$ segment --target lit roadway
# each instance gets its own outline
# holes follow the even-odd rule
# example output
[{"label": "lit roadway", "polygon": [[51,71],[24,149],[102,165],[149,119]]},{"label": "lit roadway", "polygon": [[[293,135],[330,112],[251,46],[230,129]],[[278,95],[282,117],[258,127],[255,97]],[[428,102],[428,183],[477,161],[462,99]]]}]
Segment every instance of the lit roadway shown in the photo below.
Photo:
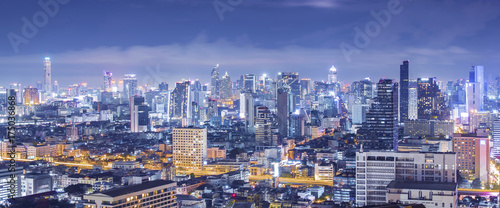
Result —
[{"label": "lit roadway", "polygon": [[[91,164],[72,163],[71,163],[65,162],[49,162],[58,165],[74,166],[83,168],[88,169],[92,169],[93,165]],[[30,159],[14,159],[17,161],[28,162],[34,161],[36,160]],[[2,160],[11,160],[8,158],[2,158]]]}]

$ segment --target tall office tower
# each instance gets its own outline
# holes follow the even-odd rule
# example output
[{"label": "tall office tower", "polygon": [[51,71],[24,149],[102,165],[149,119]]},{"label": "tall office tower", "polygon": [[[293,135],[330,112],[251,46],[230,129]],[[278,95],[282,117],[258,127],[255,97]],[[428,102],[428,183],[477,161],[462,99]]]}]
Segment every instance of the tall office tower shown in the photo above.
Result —
[{"label": "tall office tower", "polygon": [[377,85],[377,96],[372,104],[370,109],[366,116],[366,121],[358,131],[357,134],[359,134],[358,141],[362,144],[364,149],[372,150],[391,151],[397,151],[398,147],[398,84],[389,79],[381,79]]},{"label": "tall office tower", "polygon": [[24,98],[24,105],[29,106],[35,105],[39,105],[40,103],[39,98],[40,96],[37,88],[33,88],[29,87],[31,88],[25,88],[23,96]]},{"label": "tall office tower", "polygon": [[16,98],[18,105],[21,105],[23,103],[22,99],[23,95],[23,91],[22,87],[20,83],[10,83],[10,89],[12,89],[14,93],[15,96],[18,96]]},{"label": "tall office tower", "polygon": [[351,87],[351,92],[354,96],[355,100],[354,103],[365,104],[369,104],[369,99],[370,101],[373,97],[373,84],[370,79],[371,78],[365,78],[365,79],[358,81],[353,82],[352,86]]},{"label": "tall office tower", "polygon": [[418,94],[417,85],[416,81],[410,81],[408,91],[408,120],[414,120],[418,119]]},{"label": "tall office tower", "polygon": [[244,75],[243,76],[243,88],[244,90],[248,90],[254,93],[256,92],[257,85],[256,84],[256,76],[253,74],[246,74]]},{"label": "tall office tower", "polygon": [[190,98],[189,94],[190,90],[190,81],[184,81],[182,82],[178,82],[177,81],[176,86],[170,95],[170,107],[169,105],[170,110],[169,110],[171,119],[172,118],[180,119],[188,117],[187,116],[187,112],[189,104]]},{"label": "tall office tower", "polygon": [[366,115],[369,110],[369,105],[367,104],[355,104],[353,105],[352,116],[352,123],[355,124],[361,124],[364,122],[366,122]]},{"label": "tall office tower", "polygon": [[452,139],[453,143],[453,151],[457,153],[458,160],[457,165],[459,171],[461,175],[465,178],[473,179],[478,178],[483,182],[488,182],[490,173],[490,145],[487,133],[485,134],[479,134],[476,133],[472,134],[455,134]]},{"label": "tall office tower", "polygon": [[337,83],[338,79],[337,81],[337,69],[332,65],[333,66],[329,69],[328,78],[328,83],[331,84]]},{"label": "tall office tower", "polygon": [[54,81],[53,88],[52,87],[53,93],[54,91],[57,95],[59,92],[59,86],[57,81]]},{"label": "tall office tower", "polygon": [[401,66],[400,64],[400,121],[403,122],[407,120],[408,120],[409,114],[409,61],[405,60]]},{"label": "tall office tower", "polygon": [[430,182],[434,183],[438,186],[443,183],[456,185],[457,180],[455,175],[456,173],[457,155],[453,152],[437,152],[433,153],[429,152],[374,152],[376,151],[363,152],[360,150],[356,155],[356,192],[356,207],[361,207],[371,205],[379,205],[387,203],[387,186],[391,181],[422,182]]},{"label": "tall office tower", "polygon": [[471,82],[479,83],[479,101],[480,99],[479,107],[477,110],[479,111],[484,109],[484,101],[485,91],[487,88],[487,86],[484,77],[484,66],[472,66],[472,67],[469,73],[469,82],[473,83]]},{"label": "tall office tower", "polygon": [[251,134],[255,133],[255,125],[254,121],[255,115],[255,107],[253,94],[251,91],[247,91],[240,94],[240,117],[243,116],[244,120],[246,133]]},{"label": "tall office tower", "polygon": [[417,82],[418,88],[418,119],[430,119],[436,117],[440,120],[449,120],[449,111],[446,106],[445,100],[438,86],[435,78],[418,78]]},{"label": "tall office tower", "polygon": [[255,140],[258,145],[262,145],[267,146],[275,145],[277,144],[272,144],[272,133],[271,129],[272,115],[270,111],[267,107],[263,106],[259,106],[255,109],[257,109],[256,113],[255,126],[256,130],[255,131]]},{"label": "tall office tower", "polygon": [[48,93],[52,92],[51,71],[51,64],[50,57],[45,57],[44,64],[44,74],[43,91],[44,89],[46,93]]},{"label": "tall office tower", "polygon": [[300,80],[301,90],[301,99],[305,99],[305,97],[306,95],[311,93],[313,89],[313,81],[311,79],[307,78],[304,78]]},{"label": "tall office tower", "polygon": [[130,127],[132,132],[143,132],[147,131],[147,128],[149,123],[148,110],[148,106],[144,104],[146,103],[143,101],[145,101],[144,97],[131,97],[130,100],[130,121],[131,127]]},{"label": "tall office tower", "polygon": [[322,112],[325,117],[334,117],[338,115],[339,103],[339,101],[337,97],[326,95],[320,95],[318,99],[318,104],[319,104],[318,108],[320,112]]},{"label": "tall office tower", "polygon": [[134,97],[137,93],[137,81],[136,74],[125,74],[124,81],[123,80],[124,92],[124,98],[129,99],[131,98],[129,97]]},{"label": "tall office tower", "polygon": [[221,81],[220,82],[220,98],[223,99],[231,99],[232,97],[232,83],[229,76],[226,71],[225,75],[223,76]]},{"label": "tall office tower", "polygon": [[307,114],[303,108],[298,111],[289,116],[289,126],[288,130],[289,130],[288,136],[294,138],[299,137],[303,137],[305,133],[305,124],[308,119],[308,118]]},{"label": "tall office tower", "polygon": [[168,91],[168,83],[165,82],[161,82],[159,85],[159,89],[160,93],[162,91]]},{"label": "tall office tower", "polygon": [[207,128],[201,128],[191,127],[189,128],[174,128],[172,133],[173,139],[173,162],[176,167],[176,171],[183,170],[188,170],[186,171],[195,170],[203,171],[203,164],[206,160],[207,154]]},{"label": "tall office tower", "polygon": [[191,104],[191,124],[189,125],[199,126],[200,124],[200,107],[199,107],[197,102],[192,101]]},{"label": "tall office tower", "polygon": [[480,111],[481,107],[480,105],[481,103],[481,96],[480,91],[481,93],[481,87],[480,83],[476,82],[468,82],[466,85],[466,104],[467,112],[469,115],[473,112],[475,112]]},{"label": "tall office tower", "polygon": [[205,114],[206,116],[205,121],[210,121],[210,119],[214,117],[218,117],[219,115],[218,107],[217,102],[217,100],[209,98],[208,98],[206,102],[207,103],[206,114]]},{"label": "tall office tower", "polygon": [[111,82],[112,84],[112,73],[108,71],[104,70],[103,73],[103,90],[109,92],[111,92],[112,87]]},{"label": "tall office tower", "polygon": [[493,123],[492,143],[491,157],[498,158],[496,157],[500,156],[500,119],[498,118],[496,118],[496,119]]},{"label": "tall office tower", "polygon": [[211,74],[211,87],[210,89],[211,93],[211,97],[216,98],[219,94],[219,64],[216,64],[213,68]]},{"label": "tall office tower", "polygon": [[277,89],[284,87],[290,88],[290,92],[294,95],[294,111],[300,109],[300,96],[301,88],[300,84],[299,75],[297,72],[283,72],[278,74],[277,79]]},{"label": "tall office tower", "polygon": [[289,116],[294,112],[295,108],[295,104],[294,95],[291,93],[289,88],[279,88],[277,94],[277,115],[278,129],[279,133],[282,137],[286,137],[288,136],[289,120]]}]

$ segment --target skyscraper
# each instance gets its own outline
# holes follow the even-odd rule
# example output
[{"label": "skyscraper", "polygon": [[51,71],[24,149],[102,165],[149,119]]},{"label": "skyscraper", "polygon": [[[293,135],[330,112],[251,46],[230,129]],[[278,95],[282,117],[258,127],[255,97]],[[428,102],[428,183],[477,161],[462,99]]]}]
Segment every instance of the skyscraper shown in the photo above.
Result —
[{"label": "skyscraper", "polygon": [[144,97],[130,97],[130,119],[131,127],[130,127],[132,132],[142,132],[147,131],[148,123],[149,125],[148,106],[143,102],[145,101]]},{"label": "skyscraper", "polygon": [[112,73],[108,71],[105,71],[104,69],[103,74],[103,90],[109,92],[111,92],[112,87],[111,82],[112,84]]},{"label": "skyscraper", "polygon": [[434,117],[440,120],[448,120],[450,114],[448,110],[443,96],[437,84],[436,77],[432,78],[418,78],[417,82],[418,88],[418,119],[430,119]]},{"label": "skyscraper", "polygon": [[255,133],[255,125],[254,121],[255,114],[255,110],[253,93],[251,91],[247,91],[240,94],[240,114],[243,113],[246,133],[250,134]]},{"label": "skyscraper", "polygon": [[400,64],[400,86],[401,84],[400,91],[400,121],[403,122],[407,120],[408,120],[408,116],[409,112],[408,108],[409,96],[409,61],[405,60],[401,66]]},{"label": "skyscraper", "polygon": [[277,79],[277,89],[281,88],[282,87],[289,88],[290,92],[293,94],[294,98],[294,109],[293,111],[300,109],[300,100],[301,88],[300,84],[299,75],[297,72],[282,72],[278,74]]},{"label": "skyscraper", "polygon": [[272,133],[271,129],[272,115],[270,111],[267,107],[263,106],[258,106],[256,114],[257,114],[255,122],[255,129],[256,127],[255,134],[255,139],[257,144],[260,145],[264,145],[268,146],[272,145],[276,145],[277,144],[272,144]]},{"label": "skyscraper", "polygon": [[377,95],[369,111],[366,115],[366,121],[358,131],[358,141],[362,144],[364,149],[372,150],[393,151],[397,151],[398,147],[398,84],[389,79],[381,79],[377,85]]},{"label": "skyscraper", "polygon": [[127,99],[136,95],[137,91],[137,81],[136,74],[125,74],[124,81],[123,80],[124,92],[124,97]]},{"label": "skyscraper", "polygon": [[162,91],[168,91],[168,83],[164,82],[163,82],[159,84],[159,89],[160,93]]},{"label": "skyscraper", "polygon": [[224,76],[223,76],[221,81],[220,82],[220,98],[223,99],[231,99],[232,97],[232,83],[228,74],[226,70],[226,72]]},{"label": "skyscraper", "polygon": [[481,91],[481,87],[480,83],[476,82],[468,82],[466,85],[466,106],[468,114],[470,115],[474,112],[480,111],[481,105],[480,107],[481,101],[481,97],[480,93]]},{"label": "skyscraper", "polygon": [[277,93],[277,114],[278,130],[281,137],[287,137],[288,135],[289,129],[288,131],[289,125],[289,116],[293,113],[295,108],[295,104],[294,95],[291,93],[289,88],[283,87],[282,88],[278,88]]},{"label": "skyscraper", "polygon": [[469,74],[469,82],[474,82],[479,83],[479,101],[480,101],[478,110],[483,110],[484,108],[484,101],[485,91],[487,88],[486,83],[484,77],[484,66],[472,66],[472,68]]},{"label": "skyscraper", "polygon": [[338,79],[337,81],[337,70],[332,64],[332,66],[329,71],[328,76],[328,82],[329,84],[333,84],[337,83]]},{"label": "skyscraper", "polygon": [[257,86],[256,82],[256,76],[253,74],[247,74],[243,75],[243,87],[245,90],[249,90],[253,93],[257,92],[256,91]]},{"label": "skyscraper", "polygon": [[418,119],[418,94],[417,85],[416,81],[412,80],[414,81],[410,81],[408,92],[409,96],[408,97],[408,120],[414,120]]},{"label": "skyscraper", "polygon": [[211,74],[211,87],[210,92],[211,90],[211,95],[214,99],[215,98],[219,95],[219,64],[216,64],[213,68]]},{"label": "skyscraper", "polygon": [[173,140],[173,162],[177,170],[183,170],[181,169],[192,170],[203,170],[203,164],[206,159],[207,155],[207,129],[203,128],[174,128],[172,132]]},{"label": "skyscraper", "polygon": [[46,93],[50,93],[52,90],[51,73],[51,64],[50,57],[45,57],[44,64],[44,76],[43,91],[44,89]]},{"label": "skyscraper", "polygon": [[189,101],[190,81],[185,81],[181,82],[177,82],[176,85],[175,89],[171,92],[170,97],[170,105],[169,107],[170,117],[179,119],[183,118],[187,118],[188,107],[190,103]]}]

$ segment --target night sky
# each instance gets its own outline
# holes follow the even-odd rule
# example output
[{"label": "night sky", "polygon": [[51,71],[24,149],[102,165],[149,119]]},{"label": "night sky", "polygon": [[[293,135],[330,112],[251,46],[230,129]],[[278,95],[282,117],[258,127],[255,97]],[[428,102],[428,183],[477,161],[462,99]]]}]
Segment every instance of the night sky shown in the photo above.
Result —
[{"label": "night sky", "polygon": [[[102,85],[102,70],[112,71],[115,79],[121,79],[125,73],[137,73],[139,84],[154,81],[167,81],[171,86],[182,79],[199,79],[203,82],[208,82],[213,65],[219,63],[222,75],[226,70],[233,81],[247,73],[276,75],[279,71],[298,71],[301,77],[316,80],[326,80],[328,71],[332,64],[338,69],[339,80],[350,82],[368,77],[377,80],[381,77],[399,79],[399,66],[403,60],[410,60],[410,78],[434,76],[444,81],[466,78],[472,65],[484,65],[487,81],[500,74],[500,1],[493,0],[489,1],[374,0],[222,0],[70,0],[60,0],[58,11],[47,15],[37,1],[1,0],[0,5],[0,86],[8,87],[8,83],[19,82],[24,86],[31,85],[43,80],[43,59],[48,54],[52,60],[52,81],[57,80],[61,87],[85,81],[92,86]],[[23,35],[24,17],[32,24],[34,16],[38,18],[37,31]],[[371,13],[389,13],[391,18],[382,15],[383,27]],[[357,27],[369,41],[355,41]],[[348,45],[351,55],[342,52],[342,46]],[[17,47],[12,46],[12,37],[17,37]],[[215,5],[221,10],[226,9],[225,13],[217,12]]]}]

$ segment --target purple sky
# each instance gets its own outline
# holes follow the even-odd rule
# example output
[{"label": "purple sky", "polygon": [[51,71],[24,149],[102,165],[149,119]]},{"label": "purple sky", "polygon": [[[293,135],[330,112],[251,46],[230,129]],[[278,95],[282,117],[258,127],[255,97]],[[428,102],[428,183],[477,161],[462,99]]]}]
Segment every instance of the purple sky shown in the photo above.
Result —
[{"label": "purple sky", "polygon": [[[238,0],[185,0],[181,1],[165,0],[138,1],[134,0],[72,0],[65,4],[58,4],[59,10],[48,16],[36,1],[0,0],[1,37],[0,42],[0,85],[5,86],[12,82],[20,82],[23,86],[32,85],[43,79],[43,57],[49,54],[53,62],[53,80],[57,80],[61,87],[80,82],[86,82],[92,85],[101,85],[103,69],[111,71],[116,79],[122,78],[125,73],[136,73],[140,84],[150,81],[165,81],[171,84],[182,79],[199,79],[204,82],[208,81],[212,66],[219,63],[222,73],[227,70],[233,81],[245,73],[264,73],[274,75],[281,71],[298,71],[301,77],[324,81],[332,63],[338,69],[339,79],[348,82],[368,77],[376,80],[382,77],[398,79],[401,60],[410,60],[410,77],[434,76],[444,81],[468,77],[468,71],[472,65],[484,65],[487,79],[500,75],[500,35],[500,1],[432,1],[386,0],[382,1],[314,0],[241,0],[241,4],[229,4]],[[33,17],[43,17],[44,13],[48,17],[46,22],[39,18],[37,32],[28,37],[23,36],[23,16],[32,23]],[[362,44],[355,45],[356,27],[364,32],[367,25],[372,29],[372,38]],[[385,26],[381,26],[370,12],[380,13],[391,9],[393,13]],[[352,46],[355,52],[347,58],[340,48],[342,43]],[[9,39],[14,34],[26,41],[17,44],[17,53]],[[219,15],[213,4],[230,9]]]}]

